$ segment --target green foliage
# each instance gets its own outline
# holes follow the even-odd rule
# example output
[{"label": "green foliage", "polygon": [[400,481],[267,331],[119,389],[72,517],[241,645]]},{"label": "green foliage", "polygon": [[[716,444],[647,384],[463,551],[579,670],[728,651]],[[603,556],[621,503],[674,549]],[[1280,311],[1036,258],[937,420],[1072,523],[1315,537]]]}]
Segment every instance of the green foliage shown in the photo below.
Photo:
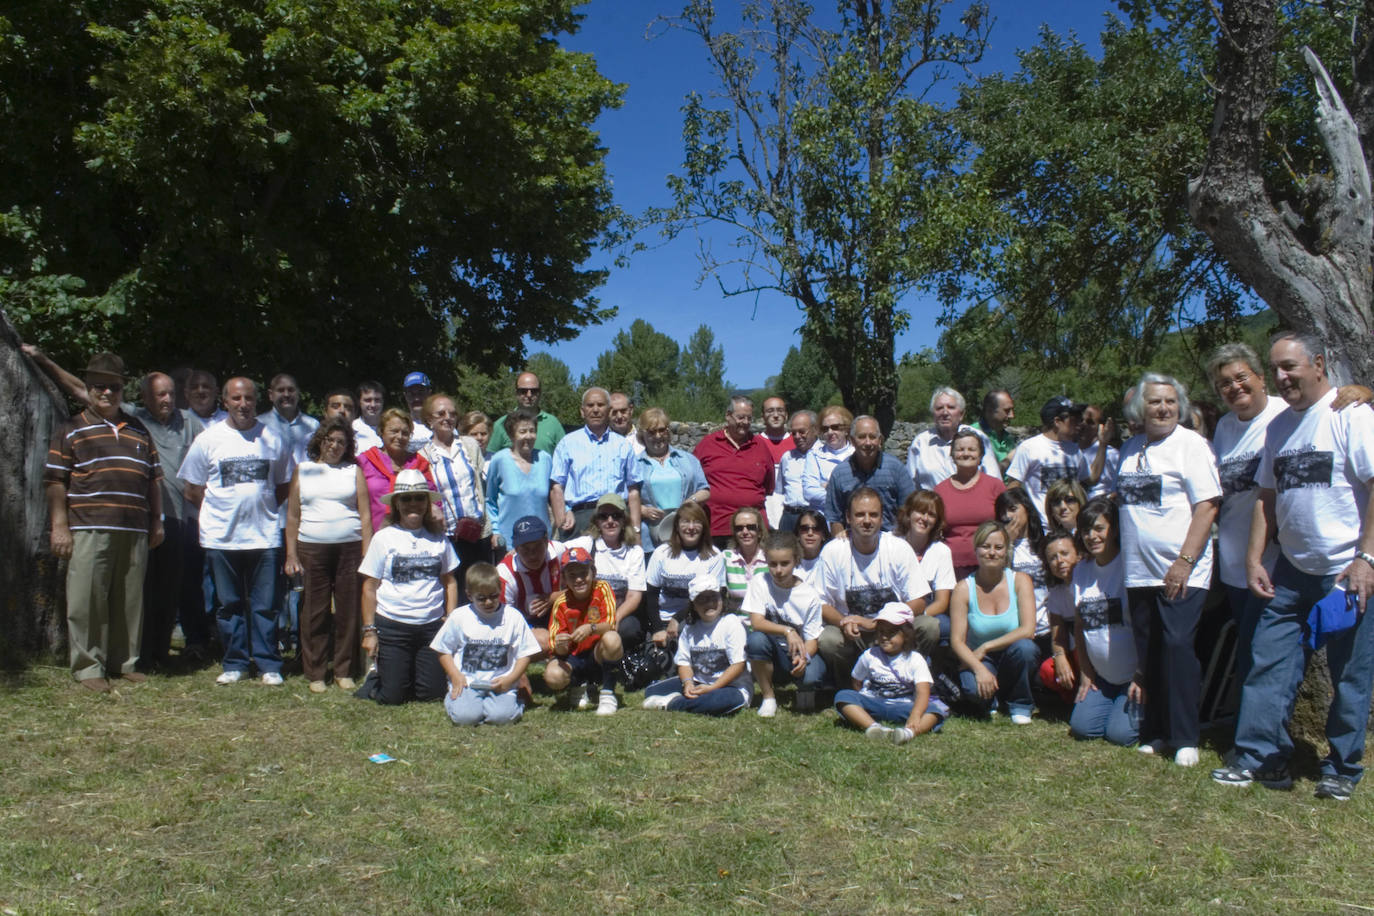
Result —
[{"label": "green foliage", "polygon": [[593,371],[582,379],[582,388],[595,385],[627,394],[639,410],[652,406],[662,407],[673,420],[715,420],[723,414],[727,396],[724,374],[724,349],[715,344],[714,335],[708,326],[700,325],[683,349],[670,337],[657,331],[646,321],[637,318],[629,329],[616,333],[612,348],[600,354]]},{"label": "green foliage", "polygon": [[[446,386],[440,367],[456,361],[482,372],[521,362],[525,340],[560,341],[609,316],[591,295],[604,272],[579,269],[610,216],[610,191],[593,120],[621,94],[584,55],[564,51],[554,38],[577,27],[571,0],[420,0],[296,0],[241,4],[186,0],[96,4],[62,1],[12,4],[0,29],[0,106],[7,128],[0,146],[0,210],[22,217],[36,237],[19,246],[10,230],[0,240],[0,299],[20,330],[65,362],[78,365],[92,336],[121,351],[135,368],[193,360],[215,370],[262,374],[289,366],[307,389],[381,374],[401,363],[426,367]],[[96,307],[85,340],[55,330]]]},{"label": "green foliage", "polygon": [[576,424],[580,422],[580,395],[572,381],[570,369],[565,363],[545,352],[531,353],[521,370],[504,369],[493,373],[482,373],[462,364],[454,364],[457,381],[455,392],[461,411],[480,409],[494,420],[516,407],[515,382],[518,372],[531,371],[540,378],[542,392],[540,409],[552,414],[565,424]]},{"label": "green foliage", "polygon": [[737,29],[719,28],[716,5],[708,0],[692,0],[675,23],[702,40],[719,85],[715,96],[689,95],[684,107],[684,160],[682,172],[668,179],[674,205],[651,214],[670,237],[706,222],[719,222],[736,232],[731,255],[721,261],[710,248],[701,250],[705,272],[722,274],[727,293],[744,294],[770,288],[796,300],[805,315],[804,334],[829,355],[835,382],[850,409],[872,411],[889,426],[898,396],[893,343],[909,319],[899,303],[908,292],[932,284],[951,264],[951,247],[960,243],[965,209],[951,191],[964,148],[945,111],[923,100],[948,67],[961,67],[980,58],[990,23],[983,3],[968,4],[952,29],[942,30],[946,0],[896,0],[888,5],[836,3],[836,29],[827,29],[803,0],[770,0],[742,5]]},{"label": "green foliage", "polygon": [[[929,404],[936,388],[953,384],[950,372],[937,358],[937,354],[928,347],[917,353],[904,355],[898,366],[899,392],[897,407],[899,419],[925,421],[931,417]],[[971,411],[968,419],[973,419]]]},{"label": "green foliage", "polygon": [[[766,388],[786,401],[790,410],[807,409],[817,410],[833,402],[838,394],[833,378],[833,370],[829,358],[821,348],[803,333],[800,346],[790,347],[778,375],[770,379]],[[901,416],[901,402],[899,393],[898,411]]]},{"label": "green foliage", "polygon": [[713,331],[703,323],[696,330],[681,353],[679,372],[682,393],[688,404],[694,419],[715,419],[725,412],[728,397],[724,376],[724,361],[723,348],[715,344]]}]

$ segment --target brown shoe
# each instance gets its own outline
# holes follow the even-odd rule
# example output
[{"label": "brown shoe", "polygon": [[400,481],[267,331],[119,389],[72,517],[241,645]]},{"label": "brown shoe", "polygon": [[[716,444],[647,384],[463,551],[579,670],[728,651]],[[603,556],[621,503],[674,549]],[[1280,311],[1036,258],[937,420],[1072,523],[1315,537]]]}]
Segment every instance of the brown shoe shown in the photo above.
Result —
[{"label": "brown shoe", "polygon": [[109,682],[105,678],[97,677],[92,677],[79,680],[79,684],[86,689],[93,692],[102,693],[109,692],[110,688]]},{"label": "brown shoe", "polygon": [[336,678],[335,684],[341,689],[348,691],[352,691],[357,689],[357,685],[354,679],[349,677]]},{"label": "brown shoe", "polygon": [[136,671],[127,673],[121,675],[122,679],[132,684],[140,684],[146,682],[148,679],[147,675]]},{"label": "brown shoe", "polygon": [[314,680],[309,682],[309,689],[311,693],[321,694],[326,692],[327,688],[325,681],[321,680]]}]

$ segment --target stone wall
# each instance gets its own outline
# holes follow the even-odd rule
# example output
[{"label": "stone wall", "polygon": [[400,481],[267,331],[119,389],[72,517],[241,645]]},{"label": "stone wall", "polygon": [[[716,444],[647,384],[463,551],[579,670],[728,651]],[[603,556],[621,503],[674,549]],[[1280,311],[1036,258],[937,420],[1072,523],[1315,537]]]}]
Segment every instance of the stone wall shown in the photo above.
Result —
[{"label": "stone wall", "polygon": [[[709,433],[721,427],[720,423],[675,422],[669,424],[673,446],[691,452],[697,443]],[[886,452],[904,461],[909,447],[916,434],[926,428],[930,424],[904,421],[896,421],[885,443]],[[1028,428],[1009,427],[1020,440],[1032,435],[1039,431]],[[763,429],[762,423],[756,423],[753,427],[754,432],[761,433]]]}]

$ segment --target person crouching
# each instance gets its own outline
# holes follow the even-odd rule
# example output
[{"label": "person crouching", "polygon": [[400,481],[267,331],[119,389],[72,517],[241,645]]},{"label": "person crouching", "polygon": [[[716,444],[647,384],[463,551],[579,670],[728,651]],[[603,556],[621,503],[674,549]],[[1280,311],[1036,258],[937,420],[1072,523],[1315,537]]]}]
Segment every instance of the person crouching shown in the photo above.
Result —
[{"label": "person crouching", "polygon": [[560,556],[560,579],[564,589],[555,596],[549,620],[551,655],[544,672],[545,685],[552,691],[559,692],[573,685],[585,683],[589,692],[578,700],[578,709],[590,705],[589,695],[596,684],[600,685],[596,715],[607,716],[615,713],[618,706],[614,691],[616,665],[623,654],[622,643],[616,629],[616,604],[614,594],[609,584],[597,578],[593,559],[584,547],[572,547]]}]

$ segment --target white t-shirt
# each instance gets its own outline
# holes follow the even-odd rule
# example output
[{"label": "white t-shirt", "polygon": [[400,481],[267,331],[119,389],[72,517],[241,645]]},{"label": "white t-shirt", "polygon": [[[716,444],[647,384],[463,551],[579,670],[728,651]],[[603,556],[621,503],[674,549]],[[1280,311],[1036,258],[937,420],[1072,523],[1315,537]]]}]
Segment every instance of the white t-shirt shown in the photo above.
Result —
[{"label": "white t-shirt", "polygon": [[799,581],[790,589],[781,588],[775,583],[771,574],[764,573],[754,577],[748,585],[741,610],[746,614],[760,614],[766,621],[782,624],[796,630],[803,640],[818,639],[823,627],[822,602],[819,594],[804,581]]},{"label": "white t-shirt", "polygon": [[919,652],[909,651],[894,657],[889,656],[877,646],[871,646],[860,655],[852,670],[852,677],[861,683],[860,693],[871,697],[888,700],[914,698],[917,684],[934,682],[924,657]]},{"label": "white t-shirt", "polygon": [[[1115,491],[1115,475],[1120,456],[1119,451],[1111,446],[1106,446],[1107,453],[1103,463],[1101,474],[1098,481],[1087,494],[1090,498],[1101,495],[1109,495]],[[1081,448],[1081,452],[1090,469],[1101,447],[1099,443],[1095,441],[1088,446]]]},{"label": "white t-shirt", "polygon": [[921,573],[928,583],[931,593],[946,589],[952,590],[957,582],[952,559],[952,552],[944,541],[935,541],[928,544],[925,552],[919,559]]},{"label": "white t-shirt", "polygon": [[1042,561],[1026,536],[1014,541],[1010,566],[1013,571],[1027,574],[1032,582],[1036,606],[1036,622],[1035,635],[1040,636],[1048,632],[1050,628],[1048,601],[1049,592]]},{"label": "white t-shirt", "polygon": [[530,601],[537,597],[548,597],[559,587],[558,561],[565,549],[565,544],[549,540],[547,547],[546,562],[540,570],[533,572],[526,567],[517,551],[512,550],[497,565],[498,575],[502,583],[502,601],[528,615]]},{"label": "white t-shirt", "polygon": [[1006,472],[1008,478],[1018,480],[1034,502],[1044,523],[1048,520],[1045,502],[1047,491],[1059,479],[1072,479],[1086,482],[1090,476],[1088,464],[1076,443],[1053,440],[1041,433],[1020,443]]},{"label": "white t-shirt", "polygon": [[[722,614],[713,624],[699,621],[686,625],[680,634],[674,661],[677,666],[690,665],[694,683],[705,686],[712,684],[732,665],[746,660],[747,633],[743,620],[736,615]],[[724,689],[739,689],[746,703],[752,698],[752,678],[747,663],[742,673]]]},{"label": "white t-shirt", "polygon": [[[1239,419],[1234,413],[1227,413],[1218,422],[1212,441],[1217,458],[1222,500],[1217,521],[1218,536],[1217,543],[1220,578],[1225,585],[1247,588],[1246,558],[1254,506],[1260,493],[1256,477],[1268,427],[1273,419],[1287,409],[1287,405],[1280,397],[1269,397],[1262,412],[1247,421]],[[1278,553],[1278,545],[1272,543],[1266,548],[1263,559],[1265,568],[1272,573]]]},{"label": "white t-shirt", "polygon": [[352,428],[354,433],[355,449],[355,455],[360,455],[369,448],[375,447],[382,448],[383,444],[379,431],[365,422],[360,416],[352,421]]},{"label": "white t-shirt", "polygon": [[453,572],[459,564],[451,543],[442,535],[434,534],[423,528],[409,529],[399,525],[390,525],[375,534],[359,568],[361,574],[377,580],[376,613],[391,620],[409,624],[424,624],[443,617],[445,612],[445,591],[440,579],[441,574]]},{"label": "white t-shirt", "polygon": [[[1220,481],[1210,443],[1199,434],[1180,425],[1158,442],[1148,443],[1144,434],[1133,437],[1123,445],[1116,485],[1120,505],[1121,551],[1126,560],[1126,587],[1159,587],[1169,566],[1178,558],[1196,504],[1221,496]],[[1212,546],[1208,537],[1186,583],[1191,588],[1210,588],[1212,572]]]},{"label": "white t-shirt", "polygon": [[1336,395],[1334,388],[1305,411],[1287,409],[1271,422],[1257,476],[1260,487],[1275,490],[1279,545],[1291,563],[1305,573],[1322,576],[1339,573],[1354,559],[1369,496],[1369,483],[1374,477],[1374,411],[1367,405],[1351,406],[1335,412],[1329,408]]},{"label": "white t-shirt", "polygon": [[593,555],[597,578],[607,583],[612,588],[618,604],[623,602],[628,591],[645,591],[647,587],[643,547],[623,543],[613,551],[600,537],[596,538],[594,548],[592,536],[586,535],[565,543],[565,548],[581,547]]},{"label": "white t-shirt", "polygon": [[199,514],[200,544],[207,549],[230,550],[266,549],[280,545],[279,508],[275,487],[288,483],[294,468],[289,448],[275,431],[258,421],[249,430],[240,430],[223,421],[209,427],[192,442],[177,476],[184,482],[206,488]]},{"label": "white t-shirt", "polygon": [[413,427],[408,446],[408,451],[413,454],[418,452],[426,445],[430,442],[433,437],[432,430],[425,424],[418,420],[413,420]]},{"label": "white t-shirt", "polygon": [[701,574],[714,575],[725,588],[725,567],[723,554],[718,552],[707,558],[702,558],[697,550],[684,550],[676,557],[671,556],[671,545],[666,543],[658,546],[650,557],[646,571],[646,585],[659,588],[659,615],[661,621],[666,622],[672,619],[685,609],[690,602],[688,588],[693,578]]},{"label": "white t-shirt", "polygon": [[518,659],[538,655],[541,651],[532,631],[519,611],[504,604],[492,615],[481,615],[470,603],[457,608],[448,618],[430,644],[431,649],[443,655],[452,655],[456,665],[469,680],[489,681],[507,674]]},{"label": "white t-shirt", "polygon": [[826,544],[821,553],[819,563],[807,580],[821,596],[823,601],[836,609],[843,616],[851,614],[873,618],[887,602],[906,602],[927,596],[930,588],[913,550],[906,541],[888,532],[881,532],[877,550],[870,554],[861,554],[855,549],[852,539],[837,539]]},{"label": "white t-shirt", "polygon": [[1124,577],[1123,555],[1119,554],[1114,560],[1101,567],[1091,557],[1075,565],[1072,586],[1073,615],[1082,623],[1084,649],[1099,678],[1113,685],[1126,685],[1135,674],[1137,658]]},{"label": "white t-shirt", "polygon": [[297,466],[300,508],[299,541],[309,543],[347,543],[361,540],[362,533],[357,498],[357,465],[349,464],[335,467],[320,462],[306,461]]},{"label": "white t-shirt", "polygon": [[[907,467],[918,489],[933,490],[937,484],[952,476],[955,470],[950,450],[951,440],[942,439],[932,427],[916,435],[908,449]],[[975,427],[969,427],[983,440],[984,456],[981,466],[982,471],[1000,480],[1002,475],[990,441],[984,433]]]}]

